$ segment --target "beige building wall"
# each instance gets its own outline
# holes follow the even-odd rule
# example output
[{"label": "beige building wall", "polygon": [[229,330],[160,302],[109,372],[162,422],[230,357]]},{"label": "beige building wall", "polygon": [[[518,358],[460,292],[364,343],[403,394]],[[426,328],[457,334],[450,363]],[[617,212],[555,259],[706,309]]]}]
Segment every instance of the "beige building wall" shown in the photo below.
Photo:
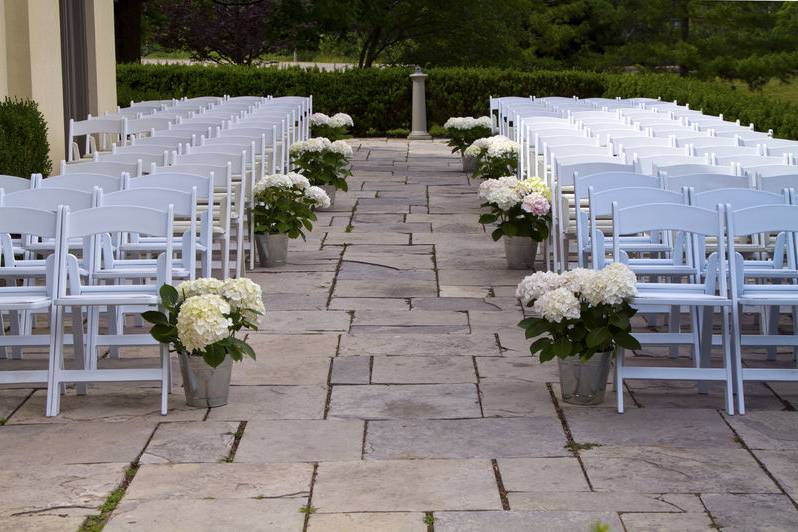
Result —
[{"label": "beige building wall", "polygon": [[5,76],[8,95],[12,97],[28,98],[36,101],[48,125],[48,141],[50,145],[50,158],[55,163],[64,157],[64,146],[65,142],[64,123],[59,4],[58,0],[3,0],[5,17],[5,37],[2,43],[5,54]]},{"label": "beige building wall", "polygon": [[117,106],[114,19],[114,5],[113,0],[85,0],[86,14],[86,31],[88,78],[89,92],[89,111],[92,115],[97,116],[107,112],[115,111]]},{"label": "beige building wall", "polygon": [[6,44],[5,13],[5,0],[0,0],[0,99],[5,98],[8,94],[7,71],[7,56],[5,42]]}]

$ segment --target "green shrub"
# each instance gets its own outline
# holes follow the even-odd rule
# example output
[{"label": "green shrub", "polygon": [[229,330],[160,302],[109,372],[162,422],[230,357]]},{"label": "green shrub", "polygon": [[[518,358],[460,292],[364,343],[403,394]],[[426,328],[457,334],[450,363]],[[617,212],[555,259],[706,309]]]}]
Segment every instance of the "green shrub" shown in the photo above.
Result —
[{"label": "green shrub", "polygon": [[[798,105],[765,97],[740,94],[725,83],[707,82],[665,74],[616,74],[567,70],[555,71],[521,71],[492,68],[432,68],[427,71],[427,110],[429,122],[442,124],[451,116],[479,116],[488,114],[488,97],[514,95],[598,97],[660,97],[664,100],[676,100],[711,114],[723,113],[729,119],[739,119],[744,123],[754,122],[758,130],[774,129],[777,136],[798,139]],[[402,67],[346,70],[331,72],[298,69],[255,68],[236,66],[118,65],[118,92],[120,104],[127,105],[129,101],[203,95],[314,95],[314,111],[329,113],[341,111],[351,114],[355,123],[354,134],[361,135],[410,128],[411,96],[410,70]]]},{"label": "green shrub", "polygon": [[7,99],[0,101],[0,174],[29,178],[32,173],[40,173],[47,177],[52,167],[49,157],[49,146],[47,138],[47,125],[35,102],[27,100],[23,101]]},{"label": "green shrub", "polygon": [[399,138],[407,138],[410,133],[410,129],[404,128],[394,128],[386,131],[385,134],[386,137]]}]

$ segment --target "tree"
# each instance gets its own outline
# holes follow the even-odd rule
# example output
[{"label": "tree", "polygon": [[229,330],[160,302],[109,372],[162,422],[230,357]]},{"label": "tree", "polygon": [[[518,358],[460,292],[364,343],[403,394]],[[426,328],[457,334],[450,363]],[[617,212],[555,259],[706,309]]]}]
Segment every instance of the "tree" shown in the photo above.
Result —
[{"label": "tree", "polygon": [[117,63],[125,63],[140,62],[142,46],[142,24],[143,0],[115,0],[114,7],[115,55]]},{"label": "tree", "polygon": [[160,27],[156,31],[156,39],[163,47],[191,51],[193,59],[219,62],[252,65],[262,54],[290,48],[297,43],[296,36],[306,39],[311,22],[298,16],[309,2],[298,0],[153,0],[162,14]]}]

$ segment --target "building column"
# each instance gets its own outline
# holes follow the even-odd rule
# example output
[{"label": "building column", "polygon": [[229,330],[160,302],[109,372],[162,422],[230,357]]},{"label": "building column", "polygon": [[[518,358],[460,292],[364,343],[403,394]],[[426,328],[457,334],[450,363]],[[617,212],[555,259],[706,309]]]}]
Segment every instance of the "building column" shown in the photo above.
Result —
[{"label": "building column", "polygon": [[116,79],[115,40],[114,29],[114,0],[85,0],[86,41],[87,57],[89,111],[94,117],[109,112],[115,111],[117,106]]},{"label": "building column", "polygon": [[[5,16],[4,39],[0,40],[7,55],[0,63],[4,74],[8,97],[35,100],[47,123],[50,157],[55,167],[65,154],[65,143],[62,70],[61,63],[61,36],[58,0],[4,0],[2,5]],[[4,89],[0,82],[0,90]]]}]

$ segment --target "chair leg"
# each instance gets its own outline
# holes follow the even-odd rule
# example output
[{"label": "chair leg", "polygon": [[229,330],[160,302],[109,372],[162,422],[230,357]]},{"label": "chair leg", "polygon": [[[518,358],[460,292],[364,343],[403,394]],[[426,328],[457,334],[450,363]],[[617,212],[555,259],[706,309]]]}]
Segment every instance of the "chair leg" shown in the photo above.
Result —
[{"label": "chair leg", "polygon": [[[738,371],[733,371],[731,349],[729,344],[731,340],[729,313],[728,309],[721,308],[723,325],[722,324],[723,336],[724,366],[726,377],[726,384],[725,388],[726,402],[726,407],[728,415],[734,415],[734,400],[733,395],[734,387],[733,373],[737,373],[737,377],[741,378],[741,371],[737,367]],[[743,395],[742,384],[738,389],[738,401],[740,401],[740,414],[744,413],[744,407],[742,401]]]},{"label": "chair leg", "polygon": [[[705,306],[702,310],[703,315],[700,322],[700,343],[698,351],[695,356],[695,368],[709,367],[711,359],[712,345],[712,325],[714,314],[714,308],[711,306]],[[707,381],[699,380],[697,384],[698,393],[703,394],[707,394],[709,390]]]},{"label": "chair leg", "polygon": [[50,351],[49,355],[46,409],[45,415],[48,417],[58,416],[60,409],[61,383],[60,372],[63,367],[63,307],[54,307],[51,311]]},{"label": "chair leg", "polygon": [[170,390],[170,358],[168,348],[165,344],[160,344],[161,364],[162,373],[161,380],[161,415],[167,415],[168,409],[168,397]]},{"label": "chair leg", "polygon": [[[680,311],[681,309],[679,305],[675,305],[671,307],[669,316],[668,329],[668,333],[676,333],[680,332]],[[679,354],[679,345],[670,345],[670,358],[678,358]]]},{"label": "chair leg", "polygon": [[623,380],[623,367],[624,349],[618,349],[618,352],[615,358],[615,377],[614,381],[616,393],[617,408],[617,412],[621,414],[624,413]]},{"label": "chair leg", "polygon": [[[762,316],[763,318],[763,330],[764,334],[773,335],[778,335],[778,323],[780,315],[780,310],[779,306],[775,305],[771,307],[766,307]],[[767,361],[775,361],[777,358],[777,346],[773,345],[767,347]]]},{"label": "chair leg", "polygon": [[729,339],[733,335],[732,344],[733,350],[732,357],[733,383],[737,393],[737,412],[741,415],[745,415],[744,384],[742,373],[741,333],[739,314],[741,310],[738,305],[733,305],[731,310],[732,314],[731,332],[724,330],[724,334],[729,334]]},{"label": "chair leg", "polygon": [[[22,336],[24,328],[24,321],[22,315],[22,311],[10,311],[10,331],[12,336]],[[11,346],[11,359],[18,360],[22,359],[22,350],[21,346]]]},{"label": "chair leg", "polygon": [[[121,308],[118,306],[113,306],[108,308],[108,319],[109,333],[113,335],[119,335],[123,334],[124,328],[124,315]],[[119,358],[119,346],[110,346],[109,353],[110,358],[117,359]]]}]

